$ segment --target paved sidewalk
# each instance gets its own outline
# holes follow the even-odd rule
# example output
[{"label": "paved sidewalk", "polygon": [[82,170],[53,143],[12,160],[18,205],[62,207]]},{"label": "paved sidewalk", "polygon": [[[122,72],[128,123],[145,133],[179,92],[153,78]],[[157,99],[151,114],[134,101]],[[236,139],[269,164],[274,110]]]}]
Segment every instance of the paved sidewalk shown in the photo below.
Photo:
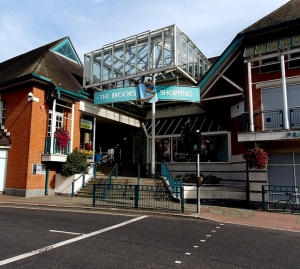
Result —
[{"label": "paved sidewalk", "polygon": [[[294,214],[281,214],[273,212],[245,209],[204,205],[200,207],[200,213],[192,213],[197,211],[196,205],[192,204],[186,204],[186,211],[184,214],[171,212],[170,213],[153,211],[146,211],[150,214],[166,214],[175,215],[183,217],[188,217],[199,218],[216,221],[224,223],[228,223],[281,230],[297,232],[300,232],[300,215]],[[137,214],[146,212],[132,209],[126,209],[120,208],[116,209],[99,207],[92,207],[92,199],[87,198],[64,196],[54,195],[35,197],[22,197],[3,195],[0,194],[0,206],[7,206],[11,205],[16,206],[23,206],[51,208],[70,209],[96,210],[99,211],[110,211],[128,213],[128,212]]]}]

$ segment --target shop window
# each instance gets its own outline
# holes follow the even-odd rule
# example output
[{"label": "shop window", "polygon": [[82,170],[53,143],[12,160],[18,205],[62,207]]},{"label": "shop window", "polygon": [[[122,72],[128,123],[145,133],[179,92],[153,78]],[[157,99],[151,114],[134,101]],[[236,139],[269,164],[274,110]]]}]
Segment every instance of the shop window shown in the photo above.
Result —
[{"label": "shop window", "polygon": [[201,146],[200,161],[203,162],[227,162],[229,158],[228,157],[228,135],[226,134],[214,134],[212,135],[202,135],[201,138]]},{"label": "shop window", "polygon": [[260,65],[260,73],[268,73],[278,71],[281,69],[280,63],[278,57],[274,57],[270,58],[261,60]]},{"label": "shop window", "polygon": [[[228,147],[228,133],[221,133],[219,134],[209,134],[205,135],[205,134],[201,135],[201,143],[200,162],[228,162],[229,158]],[[197,154],[193,154],[189,155],[186,149],[186,147],[181,137],[176,137],[172,139],[172,146],[173,162],[196,162],[197,158]]]},{"label": "shop window", "polygon": [[289,56],[289,60],[288,65],[289,69],[298,68],[300,67],[300,52],[296,52],[298,53],[291,53]]}]

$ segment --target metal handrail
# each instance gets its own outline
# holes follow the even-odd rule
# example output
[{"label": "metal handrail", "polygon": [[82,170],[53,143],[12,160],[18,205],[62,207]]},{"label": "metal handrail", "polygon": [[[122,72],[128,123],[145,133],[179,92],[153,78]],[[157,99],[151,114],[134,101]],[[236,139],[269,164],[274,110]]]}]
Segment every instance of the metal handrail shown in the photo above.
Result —
[{"label": "metal handrail", "polygon": [[[284,126],[283,121],[284,123],[283,114],[283,109],[270,109],[268,110],[257,110],[253,112],[255,117],[255,130],[259,130],[263,131],[270,130],[280,130],[284,128]],[[291,128],[294,129],[300,128],[300,109],[299,105],[294,107],[289,107],[288,111],[289,113],[289,117]],[[248,130],[249,126],[248,112],[244,112],[243,114],[244,126],[243,125],[244,130]]]},{"label": "metal handrail", "polygon": [[114,166],[107,179],[109,180],[109,184],[111,187],[112,183],[112,175],[115,169],[115,177],[117,180],[118,174],[118,164],[117,162]]},{"label": "metal handrail", "polygon": [[174,195],[176,198],[180,198],[178,195],[179,191],[182,186],[182,180],[174,180],[172,175],[170,171],[165,162],[161,163],[161,176],[162,176],[165,183],[168,187],[173,197]]}]

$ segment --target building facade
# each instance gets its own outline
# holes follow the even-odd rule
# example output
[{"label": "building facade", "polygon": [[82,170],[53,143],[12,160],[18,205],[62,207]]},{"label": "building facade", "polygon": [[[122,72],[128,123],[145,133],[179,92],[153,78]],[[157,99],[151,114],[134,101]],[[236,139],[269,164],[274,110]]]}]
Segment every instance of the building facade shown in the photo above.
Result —
[{"label": "building facade", "polygon": [[[4,175],[2,192],[9,195],[26,196],[35,196],[54,192],[56,171],[60,169],[62,163],[66,161],[66,156],[74,147],[79,147],[80,139],[79,133],[80,124],[79,101],[86,98],[81,85],[83,67],[74,49],[70,39],[66,37],[11,59],[0,64],[0,108],[1,106],[0,117],[1,130],[5,132],[11,142],[6,158],[6,167]],[[56,142],[55,131],[59,128],[63,128],[68,131],[70,140],[67,146],[59,147]]]},{"label": "building facade", "polygon": [[230,119],[232,142],[232,159],[243,161],[242,154],[249,148],[260,147],[269,154],[269,162],[267,168],[261,171],[253,169],[249,171],[250,184],[249,189],[251,201],[260,201],[262,185],[289,186],[299,186],[299,135],[298,110],[300,102],[299,71],[299,31],[300,15],[299,10],[300,0],[292,0],[239,33],[200,82],[201,94],[203,105],[220,106],[220,110],[225,109],[221,103],[226,101],[228,115],[230,111]]}]

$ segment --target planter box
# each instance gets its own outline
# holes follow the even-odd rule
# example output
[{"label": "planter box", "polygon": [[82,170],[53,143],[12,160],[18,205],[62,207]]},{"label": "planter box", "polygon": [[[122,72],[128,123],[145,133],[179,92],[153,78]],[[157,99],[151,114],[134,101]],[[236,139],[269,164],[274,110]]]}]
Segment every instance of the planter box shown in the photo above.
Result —
[{"label": "planter box", "polygon": [[[56,174],[55,185],[55,192],[56,194],[67,195],[71,195],[72,193],[72,182],[75,181],[74,186],[74,193],[76,193],[82,186],[82,174],[77,174],[67,177],[63,176],[60,174]],[[93,175],[93,167],[90,167],[88,173],[89,174],[85,174],[85,182],[87,182]]]},{"label": "planter box", "polygon": [[[241,185],[202,185],[200,188],[200,199],[207,199],[216,200],[220,199],[225,200],[245,200],[246,198],[246,190],[245,186]],[[197,199],[197,187],[194,185],[185,185],[187,186],[183,186],[184,190],[184,199],[188,200],[190,199],[192,200]]]}]

